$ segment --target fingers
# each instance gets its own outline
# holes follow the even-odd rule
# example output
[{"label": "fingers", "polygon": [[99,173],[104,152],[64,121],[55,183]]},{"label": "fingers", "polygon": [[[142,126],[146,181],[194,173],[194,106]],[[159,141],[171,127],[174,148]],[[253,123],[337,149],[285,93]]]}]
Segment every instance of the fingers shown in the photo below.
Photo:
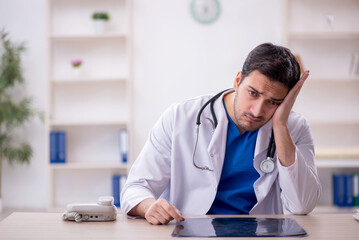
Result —
[{"label": "fingers", "polygon": [[296,98],[299,93],[301,89],[301,88],[308,77],[309,75],[309,70],[306,70],[302,75],[301,77],[294,87],[293,87],[288,95],[292,95],[293,99],[297,99]]},{"label": "fingers", "polygon": [[165,200],[163,199],[159,199],[152,204],[147,211],[145,215],[146,220],[149,222],[156,225],[159,224],[166,224],[170,221],[174,219],[179,222],[184,220],[179,210],[174,206],[170,204]]},{"label": "fingers", "polygon": [[301,77],[300,80],[300,81],[304,81],[303,82],[308,78],[309,74],[309,70],[308,70],[304,71],[304,72]]}]

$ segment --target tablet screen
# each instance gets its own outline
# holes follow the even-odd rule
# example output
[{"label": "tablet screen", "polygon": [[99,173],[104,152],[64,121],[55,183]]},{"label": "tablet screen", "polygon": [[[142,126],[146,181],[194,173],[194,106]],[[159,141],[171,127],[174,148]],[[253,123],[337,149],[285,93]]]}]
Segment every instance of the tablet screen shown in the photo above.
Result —
[{"label": "tablet screen", "polygon": [[231,218],[229,217],[219,218],[215,217],[213,218],[190,218],[186,219],[182,222],[177,223],[171,236],[178,237],[292,237],[304,236],[308,233],[292,218],[264,218],[242,217],[235,217]]}]

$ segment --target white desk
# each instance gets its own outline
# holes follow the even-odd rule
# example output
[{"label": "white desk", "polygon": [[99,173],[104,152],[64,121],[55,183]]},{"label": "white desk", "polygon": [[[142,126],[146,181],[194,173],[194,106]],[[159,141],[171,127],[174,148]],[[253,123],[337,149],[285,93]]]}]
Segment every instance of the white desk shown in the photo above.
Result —
[{"label": "white desk", "polygon": [[[112,222],[85,222],[79,223],[63,221],[61,213],[19,213],[17,212],[12,214],[0,223],[0,240],[27,239],[34,239],[39,240],[66,239],[104,239],[108,240],[131,239],[137,240],[148,239],[177,239],[170,236],[174,228],[174,221],[167,225],[154,226],[148,223],[143,219],[128,219],[123,214],[119,214],[116,221]],[[308,236],[300,239],[308,239],[325,240],[332,239],[334,240],[359,239],[359,222],[352,217],[352,214],[315,214],[306,216],[294,215],[276,215],[268,216],[258,215],[258,217],[293,217],[307,231]],[[202,238],[189,238],[192,239],[204,239]],[[267,239],[277,239],[275,238],[264,238]],[[276,238],[282,240],[285,238]],[[189,217],[197,217],[195,216],[186,216]],[[248,238],[239,238],[242,239],[250,239]],[[248,218],[248,215],[243,216]]]}]

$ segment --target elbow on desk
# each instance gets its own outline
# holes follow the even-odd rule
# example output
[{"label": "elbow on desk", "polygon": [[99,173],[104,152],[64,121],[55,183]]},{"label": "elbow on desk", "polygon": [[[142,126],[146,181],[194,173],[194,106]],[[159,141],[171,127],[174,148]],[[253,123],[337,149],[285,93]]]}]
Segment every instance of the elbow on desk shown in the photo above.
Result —
[{"label": "elbow on desk", "polygon": [[291,213],[297,215],[306,215],[313,211],[316,206],[320,200],[321,192],[319,189],[315,197],[312,197],[309,201],[308,199],[304,199],[298,203],[294,204],[286,204],[287,207],[285,208]]},{"label": "elbow on desk", "polygon": [[295,215],[306,215],[313,211],[314,207],[312,208],[300,208],[293,210],[287,210],[290,212]]}]

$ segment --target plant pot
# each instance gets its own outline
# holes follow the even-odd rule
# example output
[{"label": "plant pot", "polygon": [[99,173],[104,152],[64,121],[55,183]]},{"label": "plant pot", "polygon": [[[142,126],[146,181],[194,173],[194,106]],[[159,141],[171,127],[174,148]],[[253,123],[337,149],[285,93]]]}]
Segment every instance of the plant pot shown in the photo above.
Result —
[{"label": "plant pot", "polygon": [[101,33],[105,32],[106,28],[106,25],[107,21],[105,20],[99,19],[93,20],[94,22],[94,29],[96,33]]},{"label": "plant pot", "polygon": [[72,71],[73,77],[77,78],[80,77],[81,73],[81,67],[73,67]]}]

